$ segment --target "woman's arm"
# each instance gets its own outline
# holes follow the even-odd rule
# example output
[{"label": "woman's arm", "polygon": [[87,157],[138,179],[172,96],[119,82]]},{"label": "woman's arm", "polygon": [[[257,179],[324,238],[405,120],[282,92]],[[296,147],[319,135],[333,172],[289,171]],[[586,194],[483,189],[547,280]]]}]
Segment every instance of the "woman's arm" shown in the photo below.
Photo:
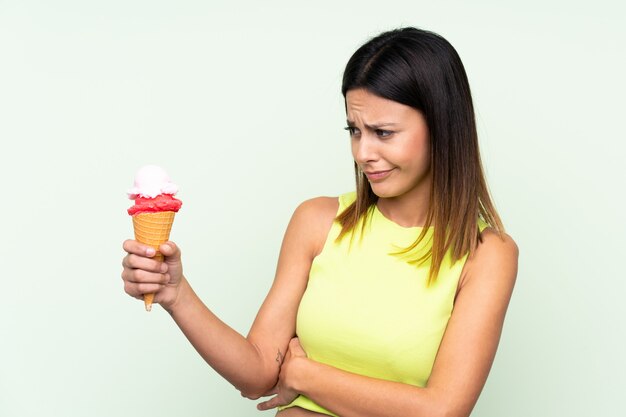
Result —
[{"label": "woman's arm", "polygon": [[469,416],[483,387],[494,359],[505,316],[517,274],[518,248],[508,235],[502,240],[493,231],[484,231],[482,242],[471,259],[466,263],[455,302],[455,306],[437,355],[427,387],[423,388],[361,376],[309,360],[302,354],[292,352],[299,349],[299,344],[292,344],[280,374],[278,396],[258,406],[261,410],[281,405],[280,397],[290,398],[288,391],[302,394],[341,417],[435,416]]},{"label": "woman's arm", "polygon": [[[207,363],[238,389],[248,398],[258,398],[274,386],[277,380],[281,358],[295,332],[295,323],[298,306],[307,283],[311,261],[321,250],[337,210],[337,198],[318,198],[303,203],[295,210],[284,237],[273,285],[254,322],[247,339],[223,322],[206,307],[195,293],[185,278],[181,276],[176,289],[176,296],[164,305],[184,334]],[[142,292],[151,291],[147,283],[159,282],[162,286],[164,278],[153,276],[135,267],[141,262],[145,265],[145,260],[135,254],[125,258],[126,292],[137,297]],[[159,249],[166,257],[165,262],[170,268],[169,272],[174,271],[180,262],[180,251],[172,244],[165,244]],[[160,300],[158,292],[154,301]]]}]

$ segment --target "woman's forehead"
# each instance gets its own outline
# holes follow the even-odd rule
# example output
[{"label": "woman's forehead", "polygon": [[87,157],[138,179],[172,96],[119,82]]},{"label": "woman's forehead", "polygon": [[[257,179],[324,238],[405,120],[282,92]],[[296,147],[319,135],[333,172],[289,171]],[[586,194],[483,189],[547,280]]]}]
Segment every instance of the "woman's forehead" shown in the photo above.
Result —
[{"label": "woman's forehead", "polygon": [[416,110],[408,106],[376,95],[364,89],[349,90],[346,94],[346,110],[348,121],[353,122],[359,120],[369,124],[395,123],[402,119],[415,116]]}]

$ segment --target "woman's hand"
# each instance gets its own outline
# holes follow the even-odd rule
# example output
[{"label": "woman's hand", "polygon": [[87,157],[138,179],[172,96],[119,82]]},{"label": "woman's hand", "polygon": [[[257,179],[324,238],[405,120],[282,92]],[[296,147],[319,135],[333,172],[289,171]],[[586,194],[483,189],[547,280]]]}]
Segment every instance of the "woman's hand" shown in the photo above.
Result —
[{"label": "woman's hand", "polygon": [[294,387],[297,380],[298,367],[303,364],[302,360],[307,358],[306,353],[301,346],[297,337],[291,339],[280,369],[279,378],[276,386],[266,395],[275,395],[274,397],[257,405],[257,410],[268,410],[280,406],[290,404],[299,394]]},{"label": "woman's hand", "polygon": [[155,255],[155,249],[134,240],[126,240],[123,245],[124,250],[128,253],[122,261],[123,269],[121,276],[124,281],[124,289],[126,293],[138,299],[143,299],[143,294],[156,292],[154,302],[162,305],[166,310],[170,310],[177,300],[180,284],[183,278],[182,272],[181,253],[178,247],[172,242],[167,242],[160,246],[159,250],[164,256],[164,261],[160,262],[151,258]]}]

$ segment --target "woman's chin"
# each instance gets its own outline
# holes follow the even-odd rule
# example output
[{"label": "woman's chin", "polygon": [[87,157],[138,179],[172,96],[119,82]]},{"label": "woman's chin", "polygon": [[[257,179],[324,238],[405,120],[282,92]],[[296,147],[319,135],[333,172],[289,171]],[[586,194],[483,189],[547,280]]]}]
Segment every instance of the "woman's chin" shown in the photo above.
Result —
[{"label": "woman's chin", "polygon": [[373,184],[369,183],[373,193],[379,198],[390,198],[397,197],[399,194],[393,190],[389,189],[389,187],[385,187],[380,185],[381,184]]}]

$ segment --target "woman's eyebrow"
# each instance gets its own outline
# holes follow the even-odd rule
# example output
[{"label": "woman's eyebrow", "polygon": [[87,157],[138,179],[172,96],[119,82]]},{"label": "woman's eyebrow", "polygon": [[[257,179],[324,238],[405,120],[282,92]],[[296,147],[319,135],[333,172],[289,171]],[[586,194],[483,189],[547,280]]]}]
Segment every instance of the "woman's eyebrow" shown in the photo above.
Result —
[{"label": "woman's eyebrow", "polygon": [[[388,127],[398,125],[398,123],[388,122],[380,122],[382,123],[369,124],[365,124],[365,127],[369,130],[375,130],[379,129],[383,127]],[[355,123],[353,121],[347,120],[347,125],[350,127],[355,127]]]}]

